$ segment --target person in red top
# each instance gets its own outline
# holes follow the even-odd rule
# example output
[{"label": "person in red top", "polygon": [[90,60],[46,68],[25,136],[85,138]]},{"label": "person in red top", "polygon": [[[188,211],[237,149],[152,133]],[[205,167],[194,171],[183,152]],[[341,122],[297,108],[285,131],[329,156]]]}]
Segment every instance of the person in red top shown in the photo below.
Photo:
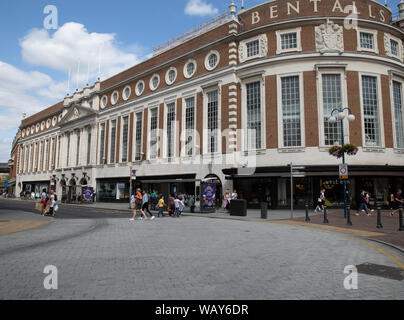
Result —
[{"label": "person in red top", "polygon": [[397,212],[401,209],[399,208],[403,208],[402,190],[400,189],[398,189],[397,194],[396,194],[394,199],[395,201],[395,205],[394,209],[396,209],[389,214],[392,216],[393,216],[395,212]]},{"label": "person in red top", "polygon": [[137,189],[136,194],[135,204],[135,208],[133,212],[133,216],[130,220],[130,221],[134,221],[136,217],[137,213],[137,210],[141,211],[140,212],[143,216],[144,217],[139,219],[143,220],[143,219],[147,220],[147,216],[145,214],[142,210],[142,194],[140,189]]}]

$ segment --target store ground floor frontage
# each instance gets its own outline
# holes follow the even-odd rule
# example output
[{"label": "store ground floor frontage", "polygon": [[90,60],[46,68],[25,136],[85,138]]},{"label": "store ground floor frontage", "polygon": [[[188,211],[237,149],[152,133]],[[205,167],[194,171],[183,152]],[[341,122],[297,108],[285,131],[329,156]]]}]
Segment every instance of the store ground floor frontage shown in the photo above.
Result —
[{"label": "store ground floor frontage", "polygon": [[[238,176],[235,169],[224,170],[227,179],[232,179],[234,188],[238,193],[240,198],[247,200],[248,208],[259,208],[261,202],[267,202],[270,208],[276,209],[287,208],[291,207],[291,194],[293,191],[293,203],[295,208],[304,208],[307,202],[312,209],[316,205],[321,189],[325,189],[326,204],[330,207],[341,208],[344,203],[344,194],[343,181],[338,178],[338,167],[326,166],[307,166],[301,171],[305,177],[294,178],[291,186],[290,167],[272,167],[258,168],[253,176]],[[347,181],[348,201],[353,209],[358,207],[360,191],[365,190],[370,194],[370,205],[374,207],[380,205],[384,208],[389,208],[390,193],[396,193],[398,189],[404,187],[404,167],[382,167],[350,166],[350,178]]]}]

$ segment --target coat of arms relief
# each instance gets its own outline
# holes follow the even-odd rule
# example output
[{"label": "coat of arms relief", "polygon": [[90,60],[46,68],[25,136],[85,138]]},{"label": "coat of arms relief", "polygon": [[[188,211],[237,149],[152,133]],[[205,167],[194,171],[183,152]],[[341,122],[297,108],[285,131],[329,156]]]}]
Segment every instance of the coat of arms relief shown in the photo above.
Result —
[{"label": "coat of arms relief", "polygon": [[340,52],[340,53],[344,51],[343,32],[343,28],[340,26],[329,20],[327,22],[315,28],[316,43],[316,47],[317,51],[321,53],[330,52]]}]

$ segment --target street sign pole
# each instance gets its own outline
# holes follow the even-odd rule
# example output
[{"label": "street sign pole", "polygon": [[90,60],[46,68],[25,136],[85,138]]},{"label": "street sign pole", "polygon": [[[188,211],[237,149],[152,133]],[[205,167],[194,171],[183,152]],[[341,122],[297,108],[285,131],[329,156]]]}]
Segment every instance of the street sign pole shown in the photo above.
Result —
[{"label": "street sign pole", "polygon": [[132,190],[133,192],[132,187],[132,172],[133,168],[131,165],[130,170],[130,186],[129,190],[130,188],[129,193],[129,209],[131,209],[131,204]]}]

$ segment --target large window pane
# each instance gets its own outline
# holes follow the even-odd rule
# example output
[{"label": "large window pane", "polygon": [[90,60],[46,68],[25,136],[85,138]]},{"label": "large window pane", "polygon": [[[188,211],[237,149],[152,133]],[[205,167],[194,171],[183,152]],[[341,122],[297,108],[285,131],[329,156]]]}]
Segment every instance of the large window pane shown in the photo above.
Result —
[{"label": "large window pane", "polygon": [[122,140],[122,162],[124,163],[128,161],[128,141],[129,123],[129,118],[124,116],[123,121]]},{"label": "large window pane", "polygon": [[185,145],[185,154],[189,156],[193,155],[194,140],[195,118],[195,98],[193,97],[185,100],[186,105],[185,118],[185,128],[186,132]]},{"label": "large window pane", "polygon": [[283,77],[282,80],[282,102],[283,136],[283,141],[284,147],[299,147],[302,145],[301,138],[301,131],[300,98],[300,89],[299,76]]},{"label": "large window pane", "polygon": [[329,123],[329,118],[333,110],[342,108],[341,76],[338,74],[324,74],[322,77],[323,103],[323,110],[324,132],[324,141],[326,146],[331,146],[336,144],[340,144],[341,139],[340,130],[340,122],[334,123]]},{"label": "large window pane", "polygon": [[155,108],[151,110],[150,135],[150,139],[151,137],[150,144],[150,157],[151,159],[155,159],[157,158],[158,144],[157,138],[157,134],[158,126],[157,128],[158,122],[158,110],[159,109]]},{"label": "large window pane", "polygon": [[376,77],[367,76],[363,76],[362,79],[363,103],[364,122],[365,138],[365,146],[381,146],[380,127],[379,119],[378,102],[377,85],[377,81]]},{"label": "large window pane", "polygon": [[100,164],[104,164],[105,150],[105,123],[102,123],[100,126],[100,145],[99,162]]},{"label": "large window pane", "polygon": [[214,91],[207,94],[208,98],[208,118],[207,116],[208,122],[208,153],[213,153],[218,152],[218,137],[217,133],[218,125],[218,91]]},{"label": "large window pane", "polygon": [[110,163],[115,163],[116,145],[116,120],[112,120],[111,123],[111,141],[110,158]]},{"label": "large window pane", "polygon": [[396,136],[396,147],[399,148],[404,148],[404,129],[403,118],[402,95],[402,84],[398,82],[394,81],[393,84],[394,106],[394,121]]},{"label": "large window pane", "polygon": [[247,149],[250,150],[260,149],[262,147],[261,130],[261,88],[260,90],[261,84],[260,82],[251,83],[246,85],[247,95],[247,131],[248,129]]},{"label": "large window pane", "polygon": [[175,103],[171,103],[167,105],[167,128],[166,126],[167,134],[167,157],[170,158],[174,157],[175,137],[175,132],[174,134],[175,126],[175,115],[176,117],[175,110]]},{"label": "large window pane", "polygon": [[140,161],[141,160],[141,156],[142,138],[142,119],[143,115],[142,113],[138,113],[137,115],[136,113],[136,122],[135,141],[136,139],[135,146],[135,159],[136,161]]}]

